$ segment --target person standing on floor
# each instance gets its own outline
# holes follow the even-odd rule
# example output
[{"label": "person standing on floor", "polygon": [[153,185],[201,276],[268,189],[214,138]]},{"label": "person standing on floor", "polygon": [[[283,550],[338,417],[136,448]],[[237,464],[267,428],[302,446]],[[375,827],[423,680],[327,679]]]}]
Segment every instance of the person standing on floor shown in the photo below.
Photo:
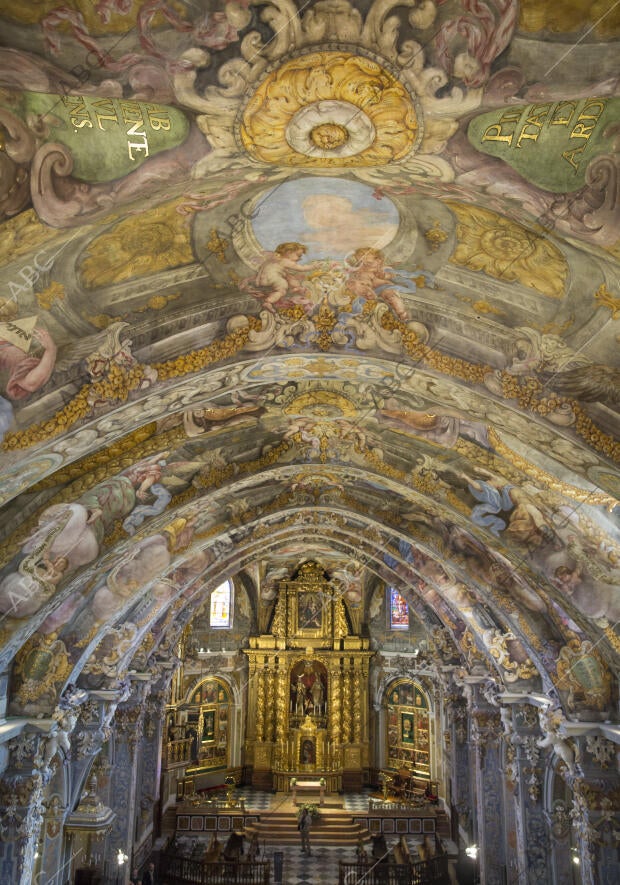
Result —
[{"label": "person standing on floor", "polygon": [[147,870],[143,873],[142,880],[142,885],[155,885],[155,868],[154,863],[149,863]]},{"label": "person standing on floor", "polygon": [[298,826],[301,836],[301,849],[302,853],[306,853],[310,856],[311,854],[310,839],[311,816],[307,808],[304,805],[300,816]]}]

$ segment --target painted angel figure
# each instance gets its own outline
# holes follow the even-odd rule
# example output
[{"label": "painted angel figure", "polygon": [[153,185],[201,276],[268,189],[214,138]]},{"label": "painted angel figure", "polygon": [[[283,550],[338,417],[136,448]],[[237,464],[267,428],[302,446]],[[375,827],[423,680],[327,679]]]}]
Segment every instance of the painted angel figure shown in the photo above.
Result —
[{"label": "painted angel figure", "polygon": [[420,284],[428,283],[434,285],[431,275],[421,271],[415,275],[402,272],[386,267],[384,254],[381,250],[369,247],[363,247],[355,250],[348,261],[350,270],[346,284],[348,291],[355,296],[366,301],[382,300],[391,308],[401,322],[407,323],[410,319],[403,301],[398,293],[403,291],[415,292]]},{"label": "painted angel figure", "polygon": [[299,262],[307,251],[307,247],[297,242],[286,242],[278,245],[273,252],[265,252],[255,276],[243,281],[241,287],[261,301],[269,311],[275,312],[276,306],[282,308],[301,306],[307,314],[314,309],[309,290],[305,283],[307,273],[314,270],[319,266],[315,261],[301,266]]}]

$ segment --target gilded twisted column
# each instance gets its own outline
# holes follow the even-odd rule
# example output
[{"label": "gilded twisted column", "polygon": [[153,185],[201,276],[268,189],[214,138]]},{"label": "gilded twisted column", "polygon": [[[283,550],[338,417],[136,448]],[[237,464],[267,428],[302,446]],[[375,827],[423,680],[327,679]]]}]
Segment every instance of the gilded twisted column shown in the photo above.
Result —
[{"label": "gilded twisted column", "polygon": [[274,712],[275,718],[275,739],[279,744],[284,745],[287,735],[289,690],[288,688],[286,667],[282,664],[286,662],[280,660],[277,672],[277,684],[276,703]]},{"label": "gilded twisted column", "polygon": [[330,667],[329,706],[329,729],[331,738],[335,744],[339,744],[342,740],[341,733],[341,671],[339,665],[335,664]]},{"label": "gilded twisted column", "polygon": [[265,686],[266,676],[265,669],[261,667],[257,672],[256,676],[257,682],[257,701],[256,705],[257,727],[257,731],[256,736],[258,741],[265,741],[265,718],[266,714],[265,701]]},{"label": "gilded twisted column", "polygon": [[275,740],[277,710],[276,712],[276,683],[278,676],[277,664],[274,659],[273,664],[265,672],[266,688],[265,686],[266,707],[265,740],[271,741]]},{"label": "gilded twisted column", "polygon": [[350,664],[347,660],[343,665],[342,680],[343,689],[342,708],[342,739],[343,743],[351,742],[351,681]]},{"label": "gilded twisted column", "polygon": [[361,661],[356,661],[353,674],[352,706],[353,742],[358,744],[361,740],[361,721],[362,723],[361,704],[362,694],[360,672]]},{"label": "gilded twisted column", "polygon": [[369,659],[365,657],[360,661],[361,675],[361,683],[358,694],[360,707],[361,740],[366,742],[370,740],[369,725],[369,717],[368,713],[369,709]]},{"label": "gilded twisted column", "polygon": [[254,740],[258,737],[256,728],[257,718],[257,702],[259,678],[256,656],[253,654],[248,656],[249,667],[248,670],[248,681],[247,704],[248,711],[247,718],[247,740]]}]

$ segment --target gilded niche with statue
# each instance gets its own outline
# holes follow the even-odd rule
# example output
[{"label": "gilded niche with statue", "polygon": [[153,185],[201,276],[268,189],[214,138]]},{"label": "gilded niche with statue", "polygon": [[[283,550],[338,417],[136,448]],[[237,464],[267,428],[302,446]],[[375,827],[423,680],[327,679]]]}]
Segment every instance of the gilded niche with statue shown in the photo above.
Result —
[{"label": "gilded niche with statue", "polygon": [[248,651],[250,679],[248,698],[246,759],[253,768],[253,785],[285,791],[303,780],[323,781],[327,791],[360,788],[369,765],[368,667],[371,655],[368,639],[353,634],[345,601],[318,562],[303,562],[291,579],[280,582],[268,634],[251,637]]}]

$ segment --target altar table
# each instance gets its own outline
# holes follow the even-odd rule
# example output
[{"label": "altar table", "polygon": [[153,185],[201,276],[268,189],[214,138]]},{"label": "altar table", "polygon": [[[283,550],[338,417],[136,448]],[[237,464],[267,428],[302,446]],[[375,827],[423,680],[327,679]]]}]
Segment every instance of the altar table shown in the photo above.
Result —
[{"label": "altar table", "polygon": [[304,791],[313,792],[319,791],[320,799],[319,803],[322,807],[324,804],[325,784],[318,780],[307,780],[301,781],[297,780],[295,784],[291,784],[292,797],[294,805],[297,805],[297,791],[306,792]]}]

